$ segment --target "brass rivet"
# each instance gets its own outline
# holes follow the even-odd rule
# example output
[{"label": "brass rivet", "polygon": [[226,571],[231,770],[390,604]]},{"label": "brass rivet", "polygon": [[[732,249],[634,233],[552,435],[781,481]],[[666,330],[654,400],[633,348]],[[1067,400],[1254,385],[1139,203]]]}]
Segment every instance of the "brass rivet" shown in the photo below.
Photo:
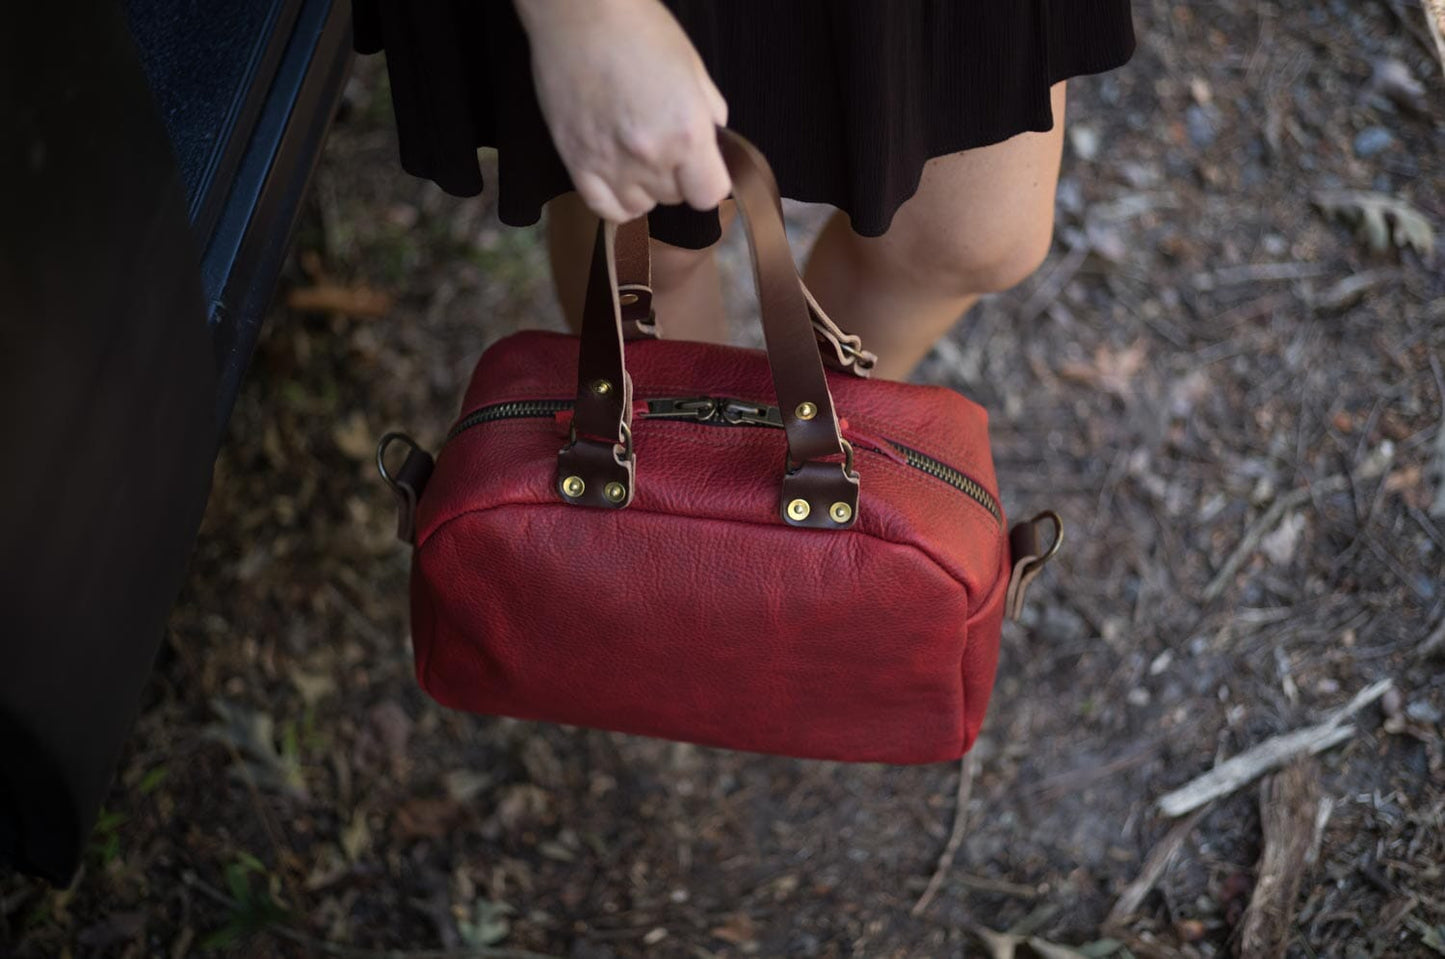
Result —
[{"label": "brass rivet", "polygon": [[598,395],[607,395],[612,391],[613,387],[610,381],[606,379],[597,379],[591,384],[591,388],[594,393]]},{"label": "brass rivet", "polygon": [[811,511],[810,505],[805,499],[797,498],[789,502],[787,507],[787,511],[790,518],[800,521],[806,519],[809,515]]},{"label": "brass rivet", "polygon": [[805,401],[797,406],[795,413],[798,418],[804,420],[810,420],[816,416],[817,412],[817,407],[814,403]]},{"label": "brass rivet", "polygon": [[623,306],[629,306],[638,302],[640,298],[638,294],[630,292],[626,292],[619,295],[619,303]]},{"label": "brass rivet", "polygon": [[615,503],[620,502],[626,497],[626,488],[622,483],[613,481],[607,484],[604,488],[604,495],[610,501]]},{"label": "brass rivet", "polygon": [[852,507],[847,503],[841,501],[833,503],[830,509],[830,516],[837,524],[846,524],[852,518],[853,512]]},{"label": "brass rivet", "polygon": [[565,495],[574,498],[580,497],[585,490],[585,483],[580,476],[573,475],[565,478],[562,484],[562,489]]}]

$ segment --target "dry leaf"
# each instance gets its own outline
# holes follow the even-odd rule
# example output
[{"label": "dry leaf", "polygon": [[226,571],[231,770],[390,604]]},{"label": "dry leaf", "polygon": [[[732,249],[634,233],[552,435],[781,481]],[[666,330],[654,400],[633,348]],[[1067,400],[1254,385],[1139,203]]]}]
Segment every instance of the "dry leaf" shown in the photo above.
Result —
[{"label": "dry leaf", "polygon": [[364,810],[357,810],[353,815],[351,821],[342,831],[339,839],[342,850],[350,861],[355,862],[359,860],[362,854],[370,847],[372,840],[368,822],[368,818]]},{"label": "dry leaf", "polygon": [[1434,247],[1434,230],[1422,213],[1408,202],[1386,194],[1362,191],[1327,191],[1315,194],[1314,202],[1328,215],[1335,216],[1354,226],[1357,233],[1375,253],[1384,253],[1393,245],[1402,250],[1409,246],[1427,260],[1432,259]]},{"label": "dry leaf", "polygon": [[1072,947],[1060,945],[1036,936],[1011,933],[1001,933],[978,925],[970,930],[984,942],[992,959],[1089,959],[1089,954]]},{"label": "dry leaf", "polygon": [[1374,61],[1371,86],[1407,112],[1420,116],[1428,116],[1425,86],[1413,75],[1408,65],[1398,59],[1381,58]]},{"label": "dry leaf", "polygon": [[286,295],[287,307],[298,312],[335,313],[366,317],[377,317],[386,315],[392,309],[393,299],[390,294],[367,287],[347,287],[326,283],[322,283],[315,286],[291,289]]},{"label": "dry leaf", "polygon": [[336,687],[335,681],[331,676],[324,673],[309,673],[298,669],[291,672],[288,677],[299,693],[307,706],[315,706],[322,698],[335,691]]},{"label": "dry leaf", "polygon": [[451,832],[461,813],[460,807],[451,799],[432,799],[418,798],[407,801],[398,809],[394,823],[394,830],[402,839],[424,838],[441,840]]},{"label": "dry leaf", "polygon": [[274,720],[268,713],[250,710],[222,699],[214,699],[211,705],[219,721],[205,728],[207,738],[226,744],[235,750],[237,763],[232,772],[264,788],[273,788],[302,800],[309,798],[293,728],[283,735],[278,749]]},{"label": "dry leaf", "polygon": [[1058,373],[1065,379],[1091,386],[1123,399],[1131,396],[1133,378],[1143,365],[1145,358],[1145,343],[1141,338],[1125,349],[1115,352],[1102,345],[1096,350],[1092,364],[1077,362],[1067,362],[1061,365]]},{"label": "dry leaf", "polygon": [[1302,533],[1306,525],[1305,514],[1298,512],[1293,512],[1283,518],[1276,529],[1260,539],[1260,550],[1276,565],[1286,565],[1294,556]]},{"label": "dry leaf", "polygon": [[474,902],[471,921],[458,921],[458,933],[466,944],[473,947],[490,947],[502,941],[510,934],[510,922],[507,917],[515,913],[513,907],[506,903],[482,899]]},{"label": "dry leaf", "polygon": [[525,741],[521,750],[521,760],[532,782],[547,788],[560,788],[565,782],[565,773],[562,764],[546,739],[539,736],[532,736]]},{"label": "dry leaf", "polygon": [[353,459],[368,462],[375,456],[376,438],[363,412],[355,411],[335,425],[332,430],[333,442],[342,453]]},{"label": "dry leaf", "polygon": [[495,778],[488,774],[464,769],[448,772],[444,778],[444,782],[448,795],[457,803],[467,803],[490,786]]},{"label": "dry leaf", "polygon": [[515,831],[523,824],[537,820],[545,813],[550,803],[550,797],[545,791],[532,784],[516,784],[506,789],[497,805],[496,817],[503,829],[510,832]]},{"label": "dry leaf", "polygon": [[725,923],[710,930],[712,936],[734,945],[742,946],[755,940],[756,936],[756,927],[749,915],[739,912],[728,916]]}]

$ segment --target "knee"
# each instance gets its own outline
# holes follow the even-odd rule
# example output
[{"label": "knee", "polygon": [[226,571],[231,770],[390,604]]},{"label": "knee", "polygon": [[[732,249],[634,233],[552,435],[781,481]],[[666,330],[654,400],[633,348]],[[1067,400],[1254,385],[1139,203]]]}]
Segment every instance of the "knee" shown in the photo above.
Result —
[{"label": "knee", "polygon": [[1044,219],[992,231],[987,234],[962,236],[941,242],[917,242],[900,251],[899,264],[914,281],[934,288],[943,293],[962,296],[1001,293],[1017,285],[1035,272],[1044,261],[1052,245],[1053,219],[1050,215]]},{"label": "knee", "polygon": [[1052,243],[1052,228],[1022,237],[1013,245],[1002,248],[990,256],[965,265],[956,278],[968,292],[980,294],[1002,293],[1016,286],[1037,271],[1046,258]]}]

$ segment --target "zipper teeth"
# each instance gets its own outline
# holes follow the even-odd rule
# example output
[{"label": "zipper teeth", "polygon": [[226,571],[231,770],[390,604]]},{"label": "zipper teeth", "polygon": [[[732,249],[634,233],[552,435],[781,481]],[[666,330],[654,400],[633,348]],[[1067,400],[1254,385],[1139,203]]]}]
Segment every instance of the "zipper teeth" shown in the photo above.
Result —
[{"label": "zipper teeth", "polygon": [[884,440],[903,454],[909,465],[937,478],[960,490],[985,508],[997,521],[1002,522],[1002,516],[998,505],[994,497],[976,481],[959,471],[916,450],[892,440]]},{"label": "zipper teeth", "polygon": [[573,400],[527,400],[505,402],[481,408],[469,414],[456,424],[446,437],[446,441],[450,441],[462,432],[475,426],[502,419],[551,416],[573,407]]},{"label": "zipper teeth", "polygon": [[[997,500],[979,483],[960,471],[913,448],[889,439],[883,440],[903,455],[908,465],[948,484],[968,496],[991,514],[999,523],[1003,521]],[[469,414],[456,424],[446,437],[447,442],[454,439],[457,435],[475,426],[503,419],[553,416],[574,406],[573,400],[526,400],[505,402],[481,408]],[[673,419],[684,422],[689,421],[684,417],[657,417],[663,421]],[[751,425],[780,428],[770,423],[747,423]]]}]

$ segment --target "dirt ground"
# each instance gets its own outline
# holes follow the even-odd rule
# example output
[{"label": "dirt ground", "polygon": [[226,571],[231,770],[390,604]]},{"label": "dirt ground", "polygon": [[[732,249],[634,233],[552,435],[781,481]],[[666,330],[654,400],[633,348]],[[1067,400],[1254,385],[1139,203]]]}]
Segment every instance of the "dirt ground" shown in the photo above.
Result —
[{"label": "dirt ground", "polygon": [[[997,689],[971,771],[960,846],[929,903],[914,914],[958,816],[959,765],[895,768],[786,760],[453,713],[432,704],[414,687],[404,602],[408,559],[371,457],[376,436],[401,426],[434,447],[446,433],[474,358],[491,341],[525,326],[559,327],[539,231],[499,228],[487,199],[457,200],[400,172],[383,70],[361,62],[325,154],[279,297],[231,424],[190,578],[82,874],[71,890],[0,879],[0,953],[18,957],[155,956],[933,957],[1018,954],[1217,956],[1237,950],[1263,847],[1260,783],[1238,787],[1181,827],[1156,806],[1162,795],[1268,738],[1320,721],[1375,681],[1394,683],[1297,779],[1316,791],[1290,873],[1301,880],[1287,950],[1291,957],[1445,955],[1445,271],[1422,250],[1445,216],[1445,87],[1417,7],[1407,0],[1179,4],[1139,0],[1140,51],[1126,70],[1073,83],[1055,251],[1035,278],[973,310],[917,373],[987,405],[1004,501],[1013,517],[1051,506],[1068,519],[1068,548],[1039,582],[1024,623],[1007,627]],[[287,308],[288,298],[324,285],[375,293],[335,312]],[[747,289],[736,236],[723,254],[730,284]],[[789,208],[800,245],[826,211]],[[735,302],[739,340],[752,338],[746,295]]]}]

